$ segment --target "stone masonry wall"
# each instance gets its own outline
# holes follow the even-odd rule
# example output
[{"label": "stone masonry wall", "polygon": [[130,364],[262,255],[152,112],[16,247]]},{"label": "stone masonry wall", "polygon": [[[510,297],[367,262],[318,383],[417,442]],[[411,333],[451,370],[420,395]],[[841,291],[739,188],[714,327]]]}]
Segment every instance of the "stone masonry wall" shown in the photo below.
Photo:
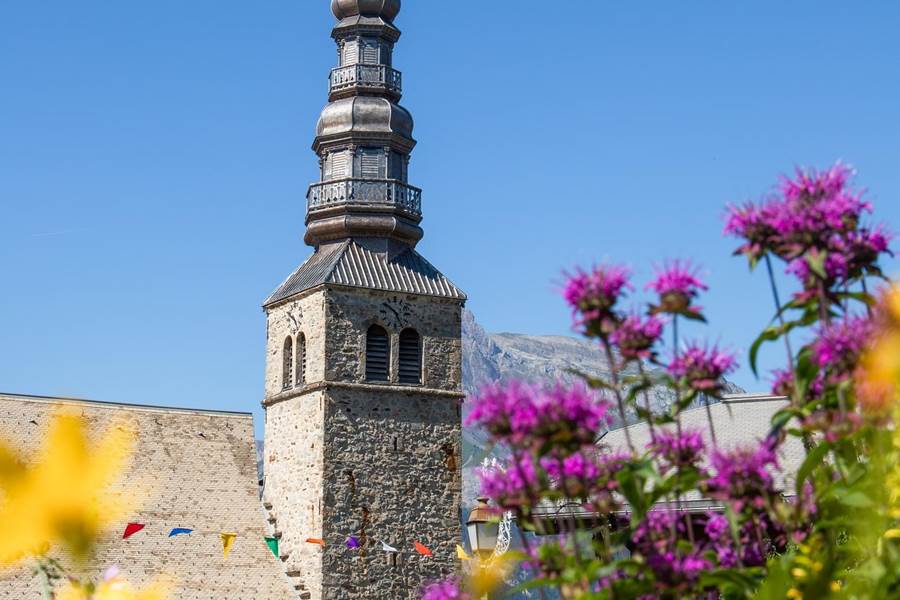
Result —
[{"label": "stone masonry wall", "polygon": [[[265,486],[264,501],[271,506],[282,541],[287,570],[311,600],[416,598],[422,585],[456,569],[455,544],[459,543],[461,400],[461,302],[360,289],[328,288],[269,309],[266,381]],[[365,382],[365,340],[367,328],[375,322],[386,328],[391,337],[391,381],[383,384]],[[397,384],[398,334],[407,327],[415,328],[423,338],[423,383],[419,386]],[[282,384],[282,352],[285,337],[303,332],[307,341],[307,378],[305,384],[284,391]],[[417,554],[412,546],[417,540],[435,552],[431,559]],[[345,542],[352,535],[363,545],[358,549],[347,549]],[[306,543],[310,536],[326,540],[326,548]],[[382,552],[382,541],[401,550],[396,554]]]},{"label": "stone masonry wall", "polygon": [[[321,495],[324,467],[324,393],[315,387],[323,381],[325,360],[324,352],[325,342],[324,296],[321,291],[270,309],[267,316],[266,405],[264,472],[265,478],[263,500],[275,521],[274,529],[281,534],[280,549],[286,572],[294,579],[301,593],[313,598],[321,598],[322,561],[319,547],[304,542],[308,538],[323,538]],[[285,339],[290,336],[296,341],[300,333],[305,334],[307,356],[306,381],[288,389],[283,386],[283,349]]]}]

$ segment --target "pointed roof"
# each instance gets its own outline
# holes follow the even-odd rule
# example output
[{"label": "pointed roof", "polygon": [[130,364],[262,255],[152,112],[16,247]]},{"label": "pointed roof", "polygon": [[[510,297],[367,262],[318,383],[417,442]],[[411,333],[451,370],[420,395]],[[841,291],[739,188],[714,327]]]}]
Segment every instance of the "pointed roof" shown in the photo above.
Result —
[{"label": "pointed roof", "polygon": [[266,307],[323,284],[329,284],[462,300],[466,300],[466,295],[439,271],[412,248],[408,248],[391,259],[386,252],[375,252],[364,247],[352,240],[346,240],[341,243],[321,247],[284,281],[263,303]]}]

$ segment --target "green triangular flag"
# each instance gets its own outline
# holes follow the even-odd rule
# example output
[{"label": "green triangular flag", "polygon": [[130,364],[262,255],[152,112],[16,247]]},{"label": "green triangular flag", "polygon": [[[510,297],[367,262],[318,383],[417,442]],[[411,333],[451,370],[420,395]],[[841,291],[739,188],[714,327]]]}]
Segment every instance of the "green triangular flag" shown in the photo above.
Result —
[{"label": "green triangular flag", "polygon": [[276,558],[280,557],[279,556],[279,539],[272,537],[266,537],[265,539],[266,543]]}]

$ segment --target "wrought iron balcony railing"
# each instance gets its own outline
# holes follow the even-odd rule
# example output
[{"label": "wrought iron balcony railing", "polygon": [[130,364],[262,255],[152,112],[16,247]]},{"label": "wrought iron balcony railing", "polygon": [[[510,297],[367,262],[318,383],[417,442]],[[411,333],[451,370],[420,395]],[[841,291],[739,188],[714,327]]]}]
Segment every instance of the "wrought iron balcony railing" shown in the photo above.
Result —
[{"label": "wrought iron balcony railing", "polygon": [[390,67],[383,65],[375,65],[357,64],[333,69],[330,75],[330,93],[340,92],[355,87],[379,88],[399,95],[402,91],[402,76],[400,72]]},{"label": "wrought iron balcony railing", "polygon": [[315,183],[310,186],[307,196],[309,211],[345,204],[351,204],[383,206],[392,206],[421,217],[421,189],[408,185],[396,180],[378,179],[353,179],[349,178]]}]

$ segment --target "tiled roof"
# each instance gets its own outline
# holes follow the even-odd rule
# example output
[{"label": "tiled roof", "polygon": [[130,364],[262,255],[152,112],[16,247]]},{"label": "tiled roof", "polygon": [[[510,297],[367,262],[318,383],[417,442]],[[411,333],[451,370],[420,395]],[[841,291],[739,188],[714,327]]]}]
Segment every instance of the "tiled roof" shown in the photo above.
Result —
[{"label": "tiled roof", "polygon": [[[263,539],[267,535],[264,509],[260,503],[252,416],[248,414],[186,410],[62,399],[0,394],[0,439],[32,455],[38,447],[53,411],[60,405],[71,406],[86,417],[91,431],[103,431],[117,419],[125,419],[137,432],[137,442],[131,463],[120,484],[124,489],[140,493],[139,508],[100,540],[95,559],[85,568],[84,575],[96,579],[108,566],[117,565],[125,578],[141,588],[160,575],[173,579],[176,586],[172,597],[181,600],[219,600],[226,598],[285,600],[297,597],[293,585]],[[0,572],[0,599],[40,598],[40,587],[26,564],[17,569]],[[221,532],[234,532],[239,535],[227,560],[223,558]],[[147,528],[127,540],[121,539],[127,521],[143,523]],[[190,536],[167,537],[176,526],[195,530]]]},{"label": "tiled roof", "polygon": [[385,253],[372,251],[350,240],[341,243],[320,247],[265,300],[265,307],[322,284],[331,284],[382,290],[386,291],[466,300],[465,294],[411,247],[392,259]]}]

